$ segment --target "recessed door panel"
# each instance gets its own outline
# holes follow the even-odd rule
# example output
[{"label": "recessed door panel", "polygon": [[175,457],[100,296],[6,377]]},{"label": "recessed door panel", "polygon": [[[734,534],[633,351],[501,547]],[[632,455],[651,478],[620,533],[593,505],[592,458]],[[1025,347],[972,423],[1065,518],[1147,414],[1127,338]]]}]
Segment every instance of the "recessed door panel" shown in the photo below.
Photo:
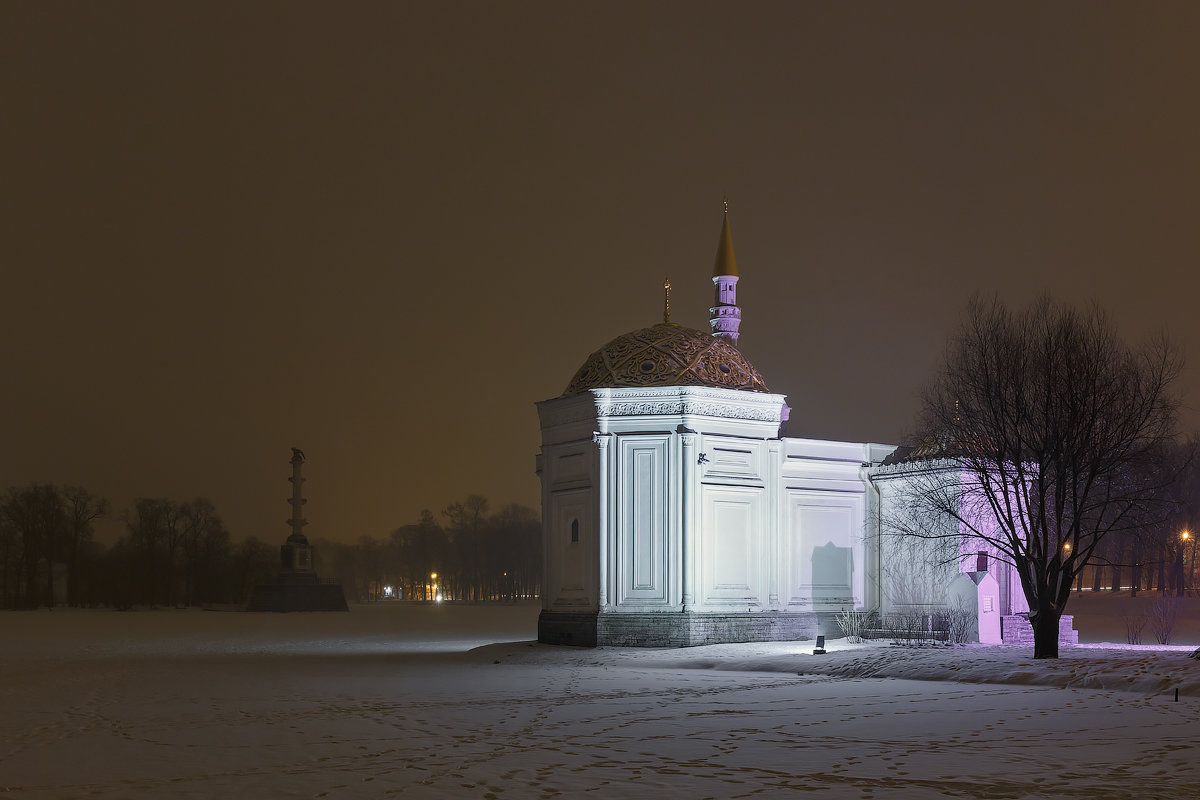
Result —
[{"label": "recessed door panel", "polygon": [[703,517],[700,547],[701,602],[706,605],[735,606],[761,605],[764,568],[763,491],[755,488],[707,487],[703,489]]}]

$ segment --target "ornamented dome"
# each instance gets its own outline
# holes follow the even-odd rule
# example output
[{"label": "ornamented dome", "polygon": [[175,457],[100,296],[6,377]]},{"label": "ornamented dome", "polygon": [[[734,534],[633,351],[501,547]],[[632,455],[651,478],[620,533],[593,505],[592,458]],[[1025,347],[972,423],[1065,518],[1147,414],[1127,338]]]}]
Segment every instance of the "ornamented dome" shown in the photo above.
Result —
[{"label": "ornamented dome", "polygon": [[619,336],[591,355],[575,374],[562,396],[570,396],[595,388],[669,386],[700,386],[761,392],[769,391],[760,374],[738,349],[727,341],[701,331],[665,322]]}]

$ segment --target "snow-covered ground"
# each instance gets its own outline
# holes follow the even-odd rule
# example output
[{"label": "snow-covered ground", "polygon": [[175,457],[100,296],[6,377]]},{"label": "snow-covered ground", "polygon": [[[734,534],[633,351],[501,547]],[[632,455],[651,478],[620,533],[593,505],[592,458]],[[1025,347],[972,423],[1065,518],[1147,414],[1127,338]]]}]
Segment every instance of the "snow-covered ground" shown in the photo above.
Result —
[{"label": "snow-covered ground", "polygon": [[855,646],[833,639],[825,656],[812,655],[812,642],[714,646],[681,650],[574,649],[535,645],[537,606],[355,606],[349,614],[257,614],[204,611],[52,611],[0,613],[0,795],[27,798],[120,797],[274,798],[290,797],[537,798],[568,796],[639,798],[774,797],[804,791],[831,798],[981,797],[1200,798],[1200,662],[1187,656],[1200,642],[1197,600],[1190,600],[1173,649],[1095,645],[1101,636],[1125,642],[1117,598],[1085,597],[1073,607],[1085,646],[1065,650],[1058,661],[1032,661],[1028,649],[991,647],[899,648],[875,641]]}]

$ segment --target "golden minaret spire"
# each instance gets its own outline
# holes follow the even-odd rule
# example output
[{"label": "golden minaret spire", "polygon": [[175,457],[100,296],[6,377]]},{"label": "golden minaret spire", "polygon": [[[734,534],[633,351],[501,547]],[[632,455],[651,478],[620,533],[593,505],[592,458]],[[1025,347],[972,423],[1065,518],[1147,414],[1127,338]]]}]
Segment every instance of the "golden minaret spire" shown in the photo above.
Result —
[{"label": "golden minaret spire", "polygon": [[729,218],[729,202],[727,196],[723,200],[724,211],[723,220],[712,276],[715,292],[714,306],[710,308],[710,326],[714,337],[722,338],[735,345],[738,343],[741,311],[736,302],[736,286],[739,279],[736,259],[733,249]]},{"label": "golden minaret spire", "polygon": [[665,297],[664,314],[664,324],[671,324],[670,319],[670,303],[671,283],[669,278],[664,278],[664,283],[663,285]]}]

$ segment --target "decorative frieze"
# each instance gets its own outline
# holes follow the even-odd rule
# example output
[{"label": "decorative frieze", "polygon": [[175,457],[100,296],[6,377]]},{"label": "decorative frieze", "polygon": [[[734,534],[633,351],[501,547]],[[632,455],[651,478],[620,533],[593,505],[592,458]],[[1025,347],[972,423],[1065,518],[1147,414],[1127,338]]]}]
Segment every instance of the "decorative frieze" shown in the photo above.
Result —
[{"label": "decorative frieze", "polygon": [[590,419],[629,417],[690,416],[743,421],[779,423],[783,420],[784,396],[704,387],[595,388],[586,394],[540,402],[538,406],[543,429],[583,422]]},{"label": "decorative frieze", "polygon": [[597,417],[668,415],[682,415],[705,416],[771,422],[780,422],[781,412],[779,407],[772,408],[750,407],[718,403],[677,400],[675,401],[651,401],[599,404],[596,408]]}]

